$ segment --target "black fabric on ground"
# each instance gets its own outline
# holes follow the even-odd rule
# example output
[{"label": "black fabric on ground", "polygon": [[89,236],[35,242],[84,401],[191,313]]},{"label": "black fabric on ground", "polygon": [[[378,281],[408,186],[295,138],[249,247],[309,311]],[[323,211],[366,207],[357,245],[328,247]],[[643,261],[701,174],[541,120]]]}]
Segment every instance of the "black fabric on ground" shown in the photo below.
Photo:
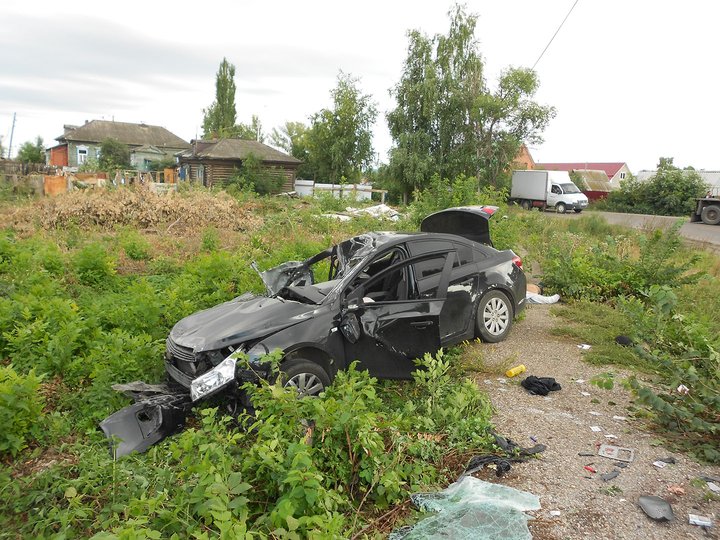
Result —
[{"label": "black fabric on ground", "polygon": [[532,394],[536,395],[547,396],[550,391],[557,391],[561,390],[561,386],[557,383],[555,379],[550,377],[545,377],[527,376],[520,384]]}]

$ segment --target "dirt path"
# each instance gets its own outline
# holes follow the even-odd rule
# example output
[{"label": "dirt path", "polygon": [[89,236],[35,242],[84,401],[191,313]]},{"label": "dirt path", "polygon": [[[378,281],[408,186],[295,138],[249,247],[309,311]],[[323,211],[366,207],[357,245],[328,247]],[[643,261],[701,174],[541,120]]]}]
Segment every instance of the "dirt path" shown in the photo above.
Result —
[{"label": "dirt path", "polygon": [[[616,380],[622,371],[611,367],[596,367],[582,361],[582,352],[573,341],[549,334],[555,322],[548,306],[528,306],[525,319],[517,323],[508,339],[503,343],[477,345],[486,369],[476,377],[478,384],[488,392],[497,411],[494,420],[497,431],[523,446],[534,446],[533,437],[548,448],[539,459],[517,465],[502,479],[487,478],[540,496],[542,509],[534,513],[536,519],[529,523],[534,539],[643,539],[719,538],[720,502],[704,500],[707,488],[691,486],[691,481],[701,475],[720,477],[720,468],[699,464],[684,454],[670,452],[658,444],[657,436],[643,428],[641,421],[633,419],[627,409],[632,396],[618,384],[611,390],[602,390],[588,382],[592,376],[609,371],[616,372]],[[635,459],[614,479],[605,483],[599,475],[613,471],[616,461],[597,456],[583,457],[577,453],[597,453],[596,443],[607,443],[635,449]],[[640,495],[657,495],[671,502],[676,518],[673,523],[661,523],[650,520],[636,504]],[[562,386],[561,390],[544,397],[529,394],[519,383],[527,375],[555,377]],[[689,513],[710,516],[716,525],[708,531],[688,524]],[[508,365],[526,364],[527,372],[513,379],[506,379],[503,374]],[[660,469],[651,464],[657,459],[673,456],[677,463]],[[680,486],[686,494],[676,496],[667,491],[669,486]],[[586,465],[594,467],[596,475],[584,469]],[[594,433],[590,426],[599,426],[603,431]],[[560,516],[551,516],[550,511],[560,511]]]}]

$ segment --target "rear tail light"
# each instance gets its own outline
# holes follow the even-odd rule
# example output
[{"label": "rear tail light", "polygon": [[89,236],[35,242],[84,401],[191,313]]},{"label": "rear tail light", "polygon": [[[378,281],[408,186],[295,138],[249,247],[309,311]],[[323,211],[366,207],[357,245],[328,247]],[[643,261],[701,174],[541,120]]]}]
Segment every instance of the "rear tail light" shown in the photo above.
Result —
[{"label": "rear tail light", "polygon": [[523,265],[522,260],[519,256],[515,255],[514,255],[512,259],[512,263],[515,264],[518,268],[522,269]]}]

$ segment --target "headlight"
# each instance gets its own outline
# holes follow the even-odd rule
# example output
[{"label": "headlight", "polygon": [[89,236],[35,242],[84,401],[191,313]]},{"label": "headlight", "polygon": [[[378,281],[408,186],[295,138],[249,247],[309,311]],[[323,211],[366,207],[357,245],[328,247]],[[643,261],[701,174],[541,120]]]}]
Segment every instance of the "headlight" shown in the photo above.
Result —
[{"label": "headlight", "polygon": [[236,360],[232,354],[212,369],[201,376],[193,380],[191,384],[191,397],[192,401],[196,401],[217,391],[235,380],[235,372]]}]

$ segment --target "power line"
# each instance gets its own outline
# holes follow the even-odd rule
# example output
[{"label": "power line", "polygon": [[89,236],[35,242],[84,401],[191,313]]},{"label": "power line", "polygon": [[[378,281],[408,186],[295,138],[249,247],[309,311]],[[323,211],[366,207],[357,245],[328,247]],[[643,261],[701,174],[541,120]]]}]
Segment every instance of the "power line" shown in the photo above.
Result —
[{"label": "power line", "polygon": [[536,66],[553,41],[564,24],[577,4],[579,0],[575,0],[572,6],[563,20],[538,58],[532,67],[533,71]]}]

